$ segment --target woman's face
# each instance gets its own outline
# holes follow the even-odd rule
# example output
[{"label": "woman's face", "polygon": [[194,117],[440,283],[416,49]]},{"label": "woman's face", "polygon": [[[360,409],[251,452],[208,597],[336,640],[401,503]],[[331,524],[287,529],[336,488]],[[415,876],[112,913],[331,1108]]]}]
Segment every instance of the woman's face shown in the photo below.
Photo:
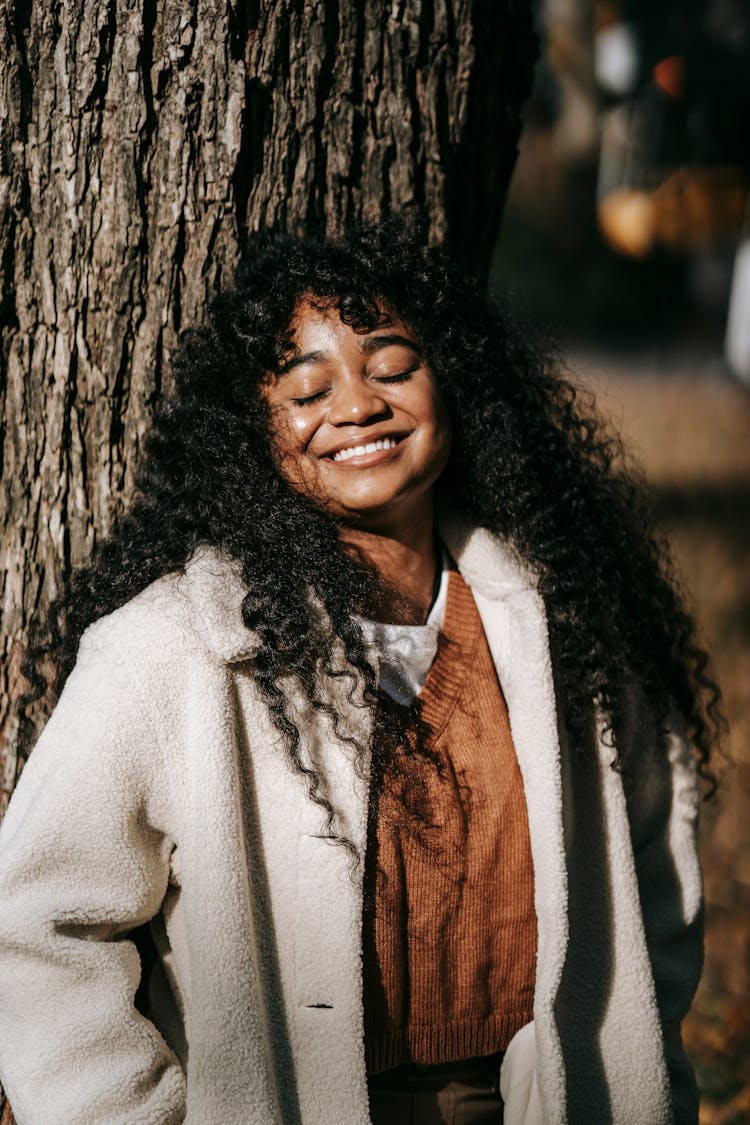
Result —
[{"label": "woman's face", "polygon": [[291,486],[345,523],[372,530],[385,530],[404,520],[419,518],[432,501],[432,487],[448,461],[451,440],[449,419],[432,372],[424,360],[413,332],[397,316],[386,317],[373,331],[357,331],[343,323],[335,307],[320,310],[306,300],[299,305],[290,324],[294,350],[279,375],[268,378],[262,390],[272,410],[272,434],[279,470]]}]

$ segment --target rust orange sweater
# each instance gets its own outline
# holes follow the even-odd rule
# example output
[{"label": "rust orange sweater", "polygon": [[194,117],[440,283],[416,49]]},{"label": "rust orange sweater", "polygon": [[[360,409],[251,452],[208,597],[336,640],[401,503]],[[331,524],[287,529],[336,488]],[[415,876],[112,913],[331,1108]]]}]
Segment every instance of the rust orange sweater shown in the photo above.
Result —
[{"label": "rust orange sweater", "polygon": [[451,572],[438,652],[420,696],[429,743],[441,765],[423,764],[419,814],[402,801],[403,772],[396,756],[373,799],[365,872],[364,961],[365,1040],[368,1072],[373,1075],[408,1060],[437,1063],[503,1051],[516,1031],[532,1018],[536,947],[533,878],[525,799],[504,700],[471,591],[456,570]]}]

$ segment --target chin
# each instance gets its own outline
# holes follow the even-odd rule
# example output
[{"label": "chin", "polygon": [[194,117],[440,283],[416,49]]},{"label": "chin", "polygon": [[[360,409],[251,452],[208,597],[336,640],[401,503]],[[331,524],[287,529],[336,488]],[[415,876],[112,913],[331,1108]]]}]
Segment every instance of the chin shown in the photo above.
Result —
[{"label": "chin", "polygon": [[387,531],[393,523],[394,518],[397,518],[404,501],[404,497],[394,497],[377,501],[354,503],[346,506],[342,505],[334,515],[342,524],[352,527],[375,531],[380,530]]}]

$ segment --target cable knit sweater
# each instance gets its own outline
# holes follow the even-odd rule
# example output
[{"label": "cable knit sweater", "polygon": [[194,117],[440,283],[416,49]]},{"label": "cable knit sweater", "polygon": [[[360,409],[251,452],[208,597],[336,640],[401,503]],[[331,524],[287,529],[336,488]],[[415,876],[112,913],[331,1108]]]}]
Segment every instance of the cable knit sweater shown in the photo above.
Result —
[{"label": "cable knit sweater", "polygon": [[[21,1125],[368,1125],[361,953],[362,869],[323,838],[323,817],[290,767],[253,678],[254,637],[241,623],[242,582],[232,562],[205,548],[195,553],[184,575],[164,577],[86,632],[65,690],[20,780],[0,835],[0,1075]],[[695,989],[701,962],[701,885],[695,845],[696,789],[690,754],[676,734],[667,753],[659,751],[643,704],[633,695],[620,772],[610,768],[611,750],[593,734],[588,755],[569,748],[559,727],[544,609],[533,579],[504,544],[485,532],[446,518],[439,532],[474,595],[507,705],[528,807],[538,933],[534,1018],[509,1044],[501,1074],[506,1123],[657,1125],[696,1120],[695,1087],[680,1046],[679,1025]],[[291,697],[303,735],[301,755],[320,769],[344,831],[363,852],[367,825],[367,774],[331,734],[329,720]],[[133,1005],[141,967],[131,931],[148,922],[158,954],[147,1019]],[[367,740],[368,727],[345,680],[329,686],[342,721]]]}]

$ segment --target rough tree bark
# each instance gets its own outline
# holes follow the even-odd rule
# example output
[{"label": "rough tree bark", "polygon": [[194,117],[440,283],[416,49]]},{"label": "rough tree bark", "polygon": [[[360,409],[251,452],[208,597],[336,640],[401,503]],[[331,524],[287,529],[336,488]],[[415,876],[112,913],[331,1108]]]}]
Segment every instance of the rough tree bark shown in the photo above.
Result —
[{"label": "rough tree bark", "polygon": [[129,494],[134,467],[153,407],[169,379],[166,361],[182,327],[198,320],[209,297],[234,274],[246,230],[272,225],[296,230],[313,221],[335,231],[349,217],[420,207],[428,212],[432,239],[447,242],[475,271],[486,271],[516,153],[522,103],[529,87],[536,48],[527,0],[271,0],[0,0],[0,607],[0,817],[21,768],[9,703],[19,690],[19,668],[28,624],[43,611],[70,568],[87,556]]},{"label": "rough tree bark", "polygon": [[165,362],[182,326],[198,320],[209,296],[231,276],[241,255],[244,231],[270,225],[299,230],[312,221],[336,231],[347,218],[419,207],[428,212],[432,239],[446,242],[479,274],[486,270],[515,156],[522,105],[531,77],[536,45],[525,0],[370,0],[349,4],[328,0],[262,0],[261,4],[221,0],[0,1],[0,458],[0,570],[2,621],[0,816],[19,771],[8,702],[18,688],[20,658],[29,620],[41,612],[71,566],[85,558],[129,493],[134,465],[153,407],[168,377]]}]

